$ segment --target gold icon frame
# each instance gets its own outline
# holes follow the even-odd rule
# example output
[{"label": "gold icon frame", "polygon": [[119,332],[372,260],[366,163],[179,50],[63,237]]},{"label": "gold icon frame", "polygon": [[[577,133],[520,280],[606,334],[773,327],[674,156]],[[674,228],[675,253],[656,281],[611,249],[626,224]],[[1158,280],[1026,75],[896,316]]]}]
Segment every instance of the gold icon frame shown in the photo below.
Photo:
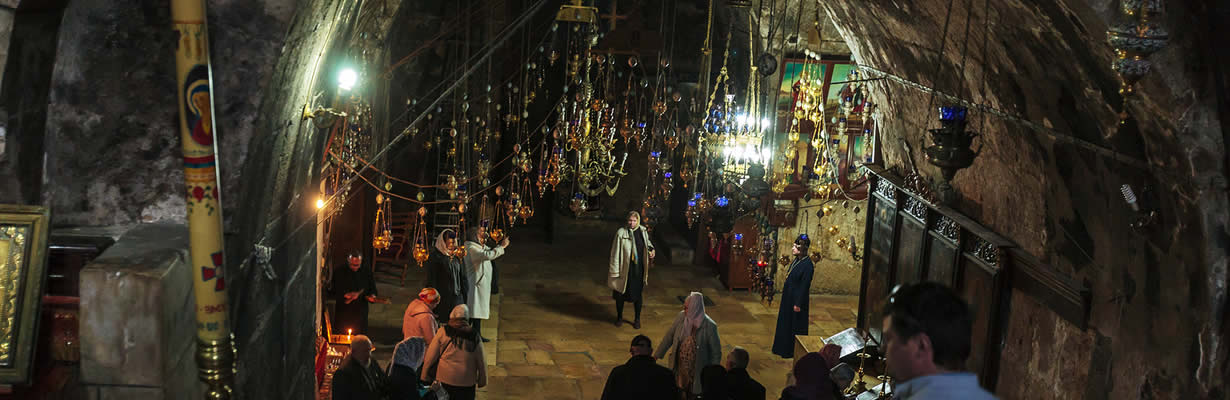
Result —
[{"label": "gold icon frame", "polygon": [[0,384],[28,383],[32,371],[34,351],[37,341],[38,327],[41,317],[41,302],[46,276],[47,241],[49,230],[49,212],[45,207],[9,205],[0,204]]}]

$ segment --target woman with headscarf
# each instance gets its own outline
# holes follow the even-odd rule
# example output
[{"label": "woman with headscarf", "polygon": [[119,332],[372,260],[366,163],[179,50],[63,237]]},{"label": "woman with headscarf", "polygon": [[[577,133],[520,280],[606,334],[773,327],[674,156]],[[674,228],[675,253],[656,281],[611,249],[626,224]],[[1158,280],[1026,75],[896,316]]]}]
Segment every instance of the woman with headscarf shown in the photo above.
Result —
[{"label": "woman with headscarf", "polygon": [[406,339],[417,336],[423,338],[426,342],[430,342],[439,326],[438,320],[433,310],[440,305],[440,297],[438,291],[431,287],[426,287],[419,292],[418,297],[409,304],[403,315],[403,338]]},{"label": "woman with headscarf", "polygon": [[492,276],[492,265],[491,261],[503,255],[510,240],[506,237],[495,247],[490,247],[485,244],[487,237],[486,227],[477,226],[469,229],[466,235],[466,244],[465,269],[467,280],[470,284],[467,291],[467,305],[470,310],[471,324],[484,343],[490,340],[481,337],[481,321],[489,318]]},{"label": "woman with headscarf", "polygon": [[780,400],[837,400],[843,398],[829,376],[830,369],[822,354],[813,352],[800,357],[793,369],[795,384],[784,389],[781,394]]},{"label": "woman with headscarf", "polygon": [[477,334],[469,324],[468,307],[462,303],[452,309],[448,323],[439,330],[428,347],[425,356],[421,375],[423,382],[439,382],[451,400],[475,400],[476,387],[485,387],[487,382],[486,365],[482,343]]},{"label": "woman with headscarf", "polygon": [[426,350],[427,343],[424,338],[415,336],[404,340],[395,346],[393,359],[388,368],[390,387],[390,400],[417,400],[421,399],[419,379],[421,368]]},{"label": "woman with headscarf", "polygon": [[617,316],[614,324],[621,327],[623,320],[623,307],[625,302],[630,301],[634,306],[635,318],[632,326],[639,330],[642,301],[642,290],[647,284],[650,264],[655,255],[654,244],[650,241],[647,229],[640,222],[640,214],[636,211],[630,211],[627,216],[627,225],[618,229],[611,248],[608,276],[608,285],[612,290],[612,295],[616,303]]},{"label": "woman with headscarf", "polygon": [[701,372],[703,367],[721,363],[721,346],[716,323],[706,315],[702,293],[692,292],[684,302],[684,310],[678,314],[671,326],[666,332],[654,356],[658,359],[662,359],[670,348],[676,348],[670,361],[672,369],[675,373],[677,386],[690,398],[702,392]]},{"label": "woman with headscarf", "polygon": [[457,236],[453,230],[445,229],[436,238],[434,248],[427,263],[428,271],[427,282],[425,286],[435,288],[440,298],[440,303],[434,309],[439,321],[448,321],[448,313],[457,305],[466,303],[466,293],[465,289],[468,285],[461,259],[454,256],[453,252],[455,248]]},{"label": "woman with headscarf", "polygon": [[809,295],[814,266],[808,255],[810,240],[806,234],[801,234],[793,244],[792,252],[794,256],[794,260],[789,267],[782,291],[774,340],[771,352],[784,358],[793,358],[795,346],[795,335],[807,335],[809,320]]}]

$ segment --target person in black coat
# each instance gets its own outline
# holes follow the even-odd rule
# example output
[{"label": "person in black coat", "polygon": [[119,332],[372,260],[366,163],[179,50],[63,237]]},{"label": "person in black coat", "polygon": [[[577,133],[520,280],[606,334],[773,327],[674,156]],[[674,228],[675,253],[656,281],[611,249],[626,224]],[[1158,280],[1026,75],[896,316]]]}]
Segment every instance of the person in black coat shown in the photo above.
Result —
[{"label": "person in black coat", "polygon": [[806,234],[801,234],[794,243],[792,251],[795,259],[791,264],[782,290],[775,336],[772,348],[773,353],[784,358],[792,358],[795,346],[795,335],[807,335],[809,320],[809,293],[814,270],[814,266],[808,255],[810,240]]},{"label": "person in black coat", "polygon": [[371,359],[372,342],[363,334],[352,337],[351,346],[351,351],[339,369],[333,375],[331,392],[332,400],[382,400],[388,397],[388,379],[375,360]]},{"label": "person in black coat", "polygon": [[616,367],[611,371],[601,396],[601,400],[674,400],[678,399],[678,391],[676,387],[674,374],[670,369],[657,364],[655,359],[651,355],[653,351],[651,340],[643,335],[638,335],[632,341],[630,351],[632,357],[624,364]]},{"label": "person in black coat", "polygon": [[702,388],[702,392],[699,398],[703,400],[730,400],[732,399],[727,380],[728,378],[727,373],[724,367],[717,365],[710,365],[703,368],[701,374]]},{"label": "person in black coat", "polygon": [[731,398],[735,400],[765,400],[766,396],[766,391],[765,387],[755,380],[751,378],[746,369],[750,361],[750,357],[747,351],[741,347],[736,346],[727,356],[725,365],[727,370],[726,378]]},{"label": "person in black coat", "polygon": [[454,256],[451,252],[456,248],[457,236],[455,232],[449,229],[444,229],[437,237],[433,250],[427,263],[428,275],[425,287],[431,287],[436,289],[440,297],[440,302],[434,310],[439,321],[448,321],[451,310],[457,305],[467,303],[467,278],[460,258]]},{"label": "person in black coat", "polygon": [[335,268],[332,280],[330,293],[336,303],[333,318],[333,332],[350,334],[352,329],[353,334],[368,333],[368,319],[369,303],[378,301],[373,272],[370,264],[364,263],[361,253],[356,250],[350,252],[347,257],[348,265]]}]

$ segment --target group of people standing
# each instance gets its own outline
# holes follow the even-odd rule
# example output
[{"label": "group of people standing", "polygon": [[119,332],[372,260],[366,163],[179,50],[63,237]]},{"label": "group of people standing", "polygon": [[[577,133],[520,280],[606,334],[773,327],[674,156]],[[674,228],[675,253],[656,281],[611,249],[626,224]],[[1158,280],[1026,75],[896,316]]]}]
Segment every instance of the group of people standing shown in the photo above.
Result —
[{"label": "group of people standing", "polygon": [[[480,321],[489,318],[493,276],[492,260],[502,257],[509,242],[506,238],[492,247],[482,226],[466,231],[464,256],[457,251],[457,234],[447,229],[437,236],[428,269],[428,284],[408,306],[403,319],[403,341],[397,344],[387,374],[371,361],[371,342],[364,336],[355,336],[350,357],[335,374],[334,399],[420,399],[446,395],[449,399],[470,400],[487,380]],[[602,399],[765,399],[765,389],[746,372],[749,358],[747,351],[736,346],[723,363],[717,324],[706,314],[703,294],[692,291],[655,350],[647,336],[637,335],[632,341],[629,361],[611,371]],[[994,398],[978,387],[975,375],[959,371],[969,352],[970,317],[966,304],[947,286],[924,282],[894,292],[885,311],[883,345],[892,375],[898,380],[897,392],[908,398],[940,398],[942,393],[958,393],[968,398]],[[635,316],[631,325],[639,330],[644,292],[656,250],[637,212],[628,213],[625,225],[617,230],[611,249],[607,282],[616,304],[615,326],[622,326],[624,302],[633,302]],[[796,238],[791,249],[794,257],[787,270],[781,296],[772,353],[784,358],[794,358],[795,335],[808,335],[809,295],[814,266],[808,255],[811,240],[804,234]],[[781,392],[780,399],[822,400],[846,398],[841,391],[853,378],[852,369],[840,362],[841,347],[829,344],[820,351],[802,356],[794,363],[792,384]],[[366,330],[366,304],[377,301],[374,281],[363,277],[362,257],[352,253],[347,266],[335,278],[339,308],[362,317],[340,323]],[[657,364],[672,349],[668,369]]]},{"label": "group of people standing", "polygon": [[[482,344],[490,340],[481,336],[481,321],[490,318],[490,303],[495,276],[492,261],[502,256],[510,243],[506,237],[494,246],[489,244],[486,228],[481,226],[468,229],[463,244],[458,244],[457,232],[447,229],[437,235],[427,265],[427,285],[407,307],[403,319],[403,340],[395,346],[393,359],[386,371],[382,371],[371,360],[372,341],[365,335],[352,336],[351,354],[334,375],[333,399],[383,399],[412,400],[441,397],[460,400],[474,399],[476,388],[486,386],[486,364]],[[372,269],[363,263],[361,254],[354,252],[348,256],[348,266],[337,269],[331,291],[337,303],[334,327],[339,331],[367,333],[367,303],[378,302]],[[464,252],[458,251],[458,246],[464,246]]]},{"label": "group of people standing", "polygon": [[453,307],[445,324],[440,326],[433,311],[439,308],[442,299],[434,288],[424,288],[407,309],[403,327],[404,339],[395,346],[393,358],[386,371],[380,369],[377,363],[371,359],[372,343],[365,335],[352,336],[350,353],[341,367],[334,373],[332,395],[333,400],[413,400],[445,398],[459,400],[474,400],[477,388],[487,386],[487,377],[483,343],[476,328],[472,326],[467,304],[459,304]]},{"label": "group of people standing", "polygon": [[476,332],[480,332],[480,340],[489,343],[489,339],[481,338],[481,322],[490,317],[490,302],[495,274],[492,261],[502,256],[510,243],[507,236],[494,246],[488,244],[489,239],[485,226],[471,227],[466,233],[464,247],[464,256],[458,258],[456,250],[458,236],[450,229],[443,230],[436,238],[434,249],[427,262],[427,286],[438,290],[443,306],[436,313],[439,320],[448,320],[453,307],[461,304],[468,305],[470,322]]}]

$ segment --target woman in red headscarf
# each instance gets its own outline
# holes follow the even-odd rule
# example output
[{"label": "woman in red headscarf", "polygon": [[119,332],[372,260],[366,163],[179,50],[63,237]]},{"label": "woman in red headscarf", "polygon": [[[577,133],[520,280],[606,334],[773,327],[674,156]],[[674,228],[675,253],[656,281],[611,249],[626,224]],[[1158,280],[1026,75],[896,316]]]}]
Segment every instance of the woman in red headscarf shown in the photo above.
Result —
[{"label": "woman in red headscarf", "polygon": [[429,343],[432,339],[436,331],[440,326],[433,311],[440,303],[440,297],[436,289],[428,287],[421,290],[417,298],[408,305],[403,317],[403,340],[414,336],[422,337]]}]

